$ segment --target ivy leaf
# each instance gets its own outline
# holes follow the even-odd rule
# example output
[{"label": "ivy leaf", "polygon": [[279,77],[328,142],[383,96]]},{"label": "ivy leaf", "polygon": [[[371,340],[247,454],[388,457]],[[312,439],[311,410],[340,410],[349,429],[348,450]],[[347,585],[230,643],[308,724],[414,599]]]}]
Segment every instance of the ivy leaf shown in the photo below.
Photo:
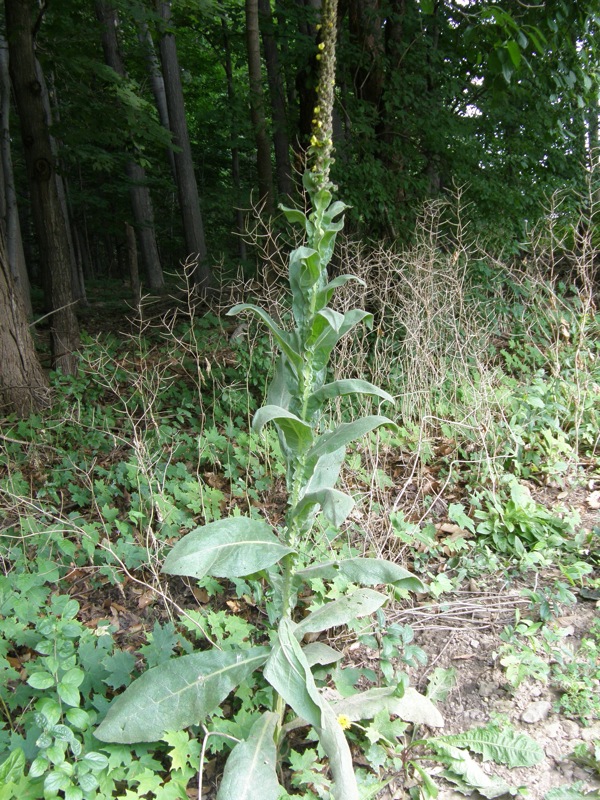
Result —
[{"label": "ivy leaf", "polygon": [[353,620],[373,613],[387,601],[387,597],[381,593],[368,589],[359,589],[351,594],[325,604],[309,614],[297,625],[296,633],[300,638],[307,633],[321,632],[330,628],[342,626]]},{"label": "ivy leaf", "polygon": [[175,627],[173,622],[169,622],[163,626],[156,620],[152,632],[148,635],[149,643],[139,648],[140,652],[144,655],[148,667],[151,668],[167,661],[172,657],[177,646],[179,638],[175,631]]},{"label": "ivy leaf", "polygon": [[217,800],[278,800],[282,792],[282,788],[278,781],[276,769],[277,754],[274,739],[274,732],[279,719],[278,713],[266,712],[253,725],[247,740],[237,743],[227,761],[219,790],[217,796]]},{"label": "ivy leaf", "polygon": [[118,650],[113,655],[109,655],[104,658],[102,663],[108,672],[108,677],[104,678],[104,682],[113,689],[117,689],[123,686],[128,686],[131,682],[136,660],[132,654],[126,651]]},{"label": "ivy leaf", "polygon": [[269,647],[255,647],[242,652],[212,650],[179,657],[149,670],[134,682],[112,703],[104,720],[94,734],[102,741],[122,743],[157,741],[162,738],[167,730],[179,730],[200,722],[223,701],[234,688],[246,679],[265,662],[269,654]]},{"label": "ivy leaf", "polygon": [[271,566],[293,550],[281,544],[268,525],[264,522],[244,517],[231,517],[210,523],[187,534],[175,545],[168,555],[162,569],[164,573],[174,575],[184,575],[196,578],[201,578],[207,575],[230,578],[244,576],[258,572]]}]

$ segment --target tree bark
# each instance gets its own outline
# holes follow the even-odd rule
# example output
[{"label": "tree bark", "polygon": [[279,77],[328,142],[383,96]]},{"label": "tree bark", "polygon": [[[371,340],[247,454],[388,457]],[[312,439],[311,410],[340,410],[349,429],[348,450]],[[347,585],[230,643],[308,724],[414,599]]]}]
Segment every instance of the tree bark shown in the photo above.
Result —
[{"label": "tree bark", "polygon": [[42,95],[42,88],[36,74],[36,63],[32,33],[33,11],[38,8],[34,0],[5,0],[7,39],[9,43],[10,70],[19,118],[31,197],[33,219],[47,294],[47,299],[51,312],[50,323],[52,366],[66,374],[75,374],[77,367],[77,351],[79,344],[79,329],[74,307],[71,282],[72,266],[67,222],[62,209],[56,181],[55,164]]},{"label": "tree bark", "polygon": [[211,274],[208,264],[204,228],[188,130],[175,36],[170,28],[171,18],[171,3],[158,1],[158,7],[164,26],[159,46],[162,69],[166,92],[169,120],[174,142],[178,149],[174,154],[176,167],[178,195],[188,259],[197,262],[192,274],[197,291],[204,292],[210,288]]},{"label": "tree bark", "polygon": [[263,95],[258,9],[258,0],[245,0],[246,22],[246,40],[247,46],[251,118],[254,131],[257,153],[258,188],[259,194],[258,201],[267,213],[272,213],[275,207],[274,198],[270,142],[268,138]]},{"label": "tree bark", "polygon": [[[153,206],[144,168],[131,157],[126,164],[126,171],[129,182],[129,193],[133,216],[140,244],[141,256],[150,289],[154,291],[161,291],[164,287],[164,279],[155,235]],[[116,30],[118,21],[116,12],[113,6],[103,0],[95,0],[96,17],[102,26],[102,44],[106,63],[122,78],[126,79],[127,75],[119,49]]]},{"label": "tree bark", "polygon": [[[230,120],[232,180],[236,198],[235,218],[238,249],[239,260],[245,261],[247,254],[246,244],[243,237],[244,231],[244,213],[241,206],[241,189],[239,148],[237,146],[238,127],[236,114],[232,113]],[[236,108],[234,87],[230,37],[226,19],[222,16],[221,21],[225,59],[224,65],[226,74],[228,100],[232,109]]]},{"label": "tree bark", "polygon": [[[140,24],[138,38],[144,49],[151,87],[161,124],[167,131],[171,131],[164,78],[161,72],[160,65],[155,49],[153,39],[147,23],[144,19]],[[177,185],[177,173],[173,149],[169,147],[166,152],[175,185]]]},{"label": "tree bark", "polygon": [[274,32],[274,22],[271,10],[270,0],[258,0],[259,24],[261,30],[271,105],[273,125],[273,140],[275,156],[277,187],[279,195],[283,198],[290,197],[293,190],[292,174],[290,158],[290,148],[284,84]]},{"label": "tree bark", "polygon": [[30,285],[27,271],[22,239],[13,170],[10,133],[10,85],[8,45],[4,37],[0,35],[0,131],[1,139],[0,143],[2,174],[3,179],[0,188],[3,198],[2,216],[5,228],[7,258],[17,288],[21,291],[27,315],[30,319],[33,314],[31,303]]},{"label": "tree bark", "polygon": [[15,286],[8,261],[4,237],[0,231],[0,414],[15,412],[22,418],[48,405],[49,395],[48,384],[37,357],[20,291]]}]

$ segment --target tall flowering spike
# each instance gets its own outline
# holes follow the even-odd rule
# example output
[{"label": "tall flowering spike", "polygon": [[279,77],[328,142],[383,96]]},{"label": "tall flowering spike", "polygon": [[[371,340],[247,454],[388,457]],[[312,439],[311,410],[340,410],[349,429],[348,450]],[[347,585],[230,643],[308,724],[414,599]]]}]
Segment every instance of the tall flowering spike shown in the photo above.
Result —
[{"label": "tall flowering spike", "polygon": [[318,46],[319,78],[317,90],[317,103],[313,111],[311,143],[308,152],[311,169],[311,182],[315,190],[332,187],[329,178],[330,167],[333,161],[332,154],[333,147],[332,132],[332,114],[334,98],[336,54],[337,14],[337,0],[323,0],[320,30],[321,40]]}]

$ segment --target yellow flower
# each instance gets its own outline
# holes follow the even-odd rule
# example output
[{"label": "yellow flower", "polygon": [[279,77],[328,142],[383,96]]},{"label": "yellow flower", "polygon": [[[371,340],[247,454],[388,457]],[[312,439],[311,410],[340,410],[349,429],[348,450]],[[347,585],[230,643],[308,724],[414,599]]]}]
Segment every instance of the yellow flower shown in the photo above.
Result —
[{"label": "yellow flower", "polygon": [[351,721],[346,715],[342,714],[338,715],[337,720],[342,729],[345,730],[349,729],[351,726]]},{"label": "yellow flower", "polygon": [[321,51],[323,51],[325,47],[325,46],[324,42],[322,42],[318,44],[318,49]]}]

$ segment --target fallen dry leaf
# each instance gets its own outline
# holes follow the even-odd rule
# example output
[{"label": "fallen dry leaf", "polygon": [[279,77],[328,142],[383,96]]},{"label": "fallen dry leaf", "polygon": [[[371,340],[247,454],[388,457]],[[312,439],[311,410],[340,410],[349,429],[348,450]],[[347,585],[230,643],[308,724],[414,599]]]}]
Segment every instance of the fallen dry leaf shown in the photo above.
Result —
[{"label": "fallen dry leaf", "polygon": [[596,490],[589,495],[587,499],[587,503],[592,510],[600,509],[600,490]]}]

